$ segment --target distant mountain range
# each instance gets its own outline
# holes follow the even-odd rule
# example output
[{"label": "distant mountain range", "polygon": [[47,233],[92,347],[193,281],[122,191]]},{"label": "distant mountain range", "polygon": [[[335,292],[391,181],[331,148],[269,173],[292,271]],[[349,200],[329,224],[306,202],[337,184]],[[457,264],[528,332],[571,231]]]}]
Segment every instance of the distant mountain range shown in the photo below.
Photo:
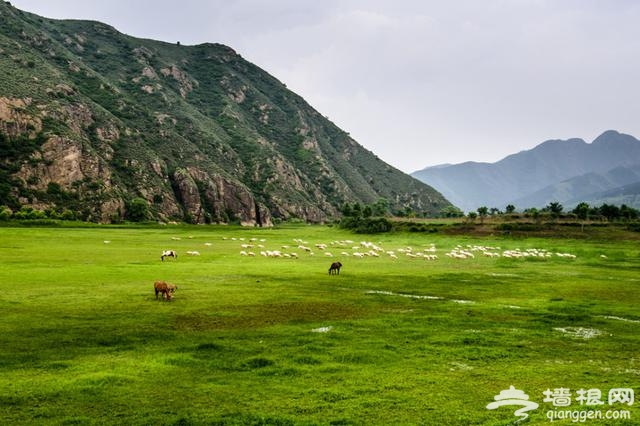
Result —
[{"label": "distant mountain range", "polygon": [[510,203],[518,210],[534,207],[541,208],[552,202],[560,202],[566,210],[583,201],[591,205],[612,204],[624,204],[636,208],[640,208],[640,141],[632,136],[609,129],[589,144],[581,139],[549,140],[531,149],[514,154],[494,163],[467,162],[459,164],[434,166],[412,173],[413,176],[438,190],[450,201],[465,212],[473,211],[482,206],[503,210]]}]

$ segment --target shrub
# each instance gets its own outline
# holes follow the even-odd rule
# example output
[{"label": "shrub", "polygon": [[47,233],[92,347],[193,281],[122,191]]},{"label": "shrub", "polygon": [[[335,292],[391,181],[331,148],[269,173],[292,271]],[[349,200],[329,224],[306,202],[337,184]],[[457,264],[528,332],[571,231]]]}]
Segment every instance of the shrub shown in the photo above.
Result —
[{"label": "shrub", "polygon": [[149,214],[147,201],[144,199],[139,197],[135,198],[129,202],[126,208],[126,218],[134,222],[141,222],[147,220]]},{"label": "shrub", "polygon": [[1,206],[0,209],[0,221],[5,221],[10,220],[13,214],[12,210],[5,206]]},{"label": "shrub", "polygon": [[357,233],[369,234],[389,232],[391,231],[393,227],[391,222],[385,218],[381,217],[377,218],[349,217],[345,217],[340,222],[340,227],[352,230]]}]

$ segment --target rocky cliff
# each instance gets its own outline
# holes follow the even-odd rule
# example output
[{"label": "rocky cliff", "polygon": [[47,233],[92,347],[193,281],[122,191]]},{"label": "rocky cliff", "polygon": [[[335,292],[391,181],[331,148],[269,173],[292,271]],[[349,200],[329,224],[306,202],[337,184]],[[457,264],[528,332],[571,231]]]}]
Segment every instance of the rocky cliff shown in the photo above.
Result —
[{"label": "rocky cliff", "polygon": [[108,221],[126,219],[132,200],[146,202],[148,219],[185,220],[195,223],[227,222],[234,221],[249,225],[270,225],[273,219],[297,218],[318,223],[337,216],[341,204],[355,202],[370,204],[384,197],[393,211],[408,209],[431,216],[450,204],[437,191],[381,161],[266,72],[248,62],[229,47],[216,44],[188,46],[131,38],[99,22],[54,20],[23,12],[0,0],[0,108],[0,204],[15,208],[25,205],[58,210],[71,208],[87,220]]}]

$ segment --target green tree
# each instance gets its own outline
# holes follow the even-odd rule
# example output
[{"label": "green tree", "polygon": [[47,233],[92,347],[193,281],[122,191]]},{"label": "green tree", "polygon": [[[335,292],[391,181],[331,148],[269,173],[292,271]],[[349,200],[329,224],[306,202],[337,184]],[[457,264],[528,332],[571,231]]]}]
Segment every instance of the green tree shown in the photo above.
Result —
[{"label": "green tree", "polygon": [[620,208],[614,205],[610,205],[605,203],[606,204],[601,205],[599,209],[600,214],[605,217],[610,221],[614,221],[616,219],[620,217]]},{"label": "green tree", "polygon": [[342,206],[341,211],[344,217],[350,217],[353,215],[353,211],[351,205],[348,203],[346,203]]},{"label": "green tree", "polygon": [[143,198],[137,197],[132,200],[128,204],[126,208],[126,218],[134,222],[140,222],[148,219],[149,214],[147,201]]},{"label": "green tree", "polygon": [[505,211],[507,214],[511,214],[515,212],[515,206],[511,204],[509,204],[505,207]]},{"label": "green tree", "polygon": [[576,215],[579,219],[584,220],[588,219],[589,215],[590,208],[588,204],[585,202],[580,202],[572,211],[572,213]]},{"label": "green tree", "polygon": [[357,218],[362,216],[362,206],[358,203],[357,202],[353,204],[352,209],[352,216]]},{"label": "green tree", "polygon": [[554,217],[557,217],[562,214],[563,210],[563,206],[558,202],[553,202],[549,203],[545,210],[549,211]]},{"label": "green tree", "polygon": [[416,217],[416,215],[412,208],[409,206],[405,206],[405,207],[402,211],[401,216],[411,218]]},{"label": "green tree", "polygon": [[640,213],[639,211],[624,204],[623,203],[620,207],[620,216],[628,220],[632,220],[637,219]]},{"label": "green tree", "polygon": [[372,210],[372,214],[375,216],[384,216],[388,213],[390,204],[388,200],[384,198],[380,198],[371,206]]},{"label": "green tree", "polygon": [[0,206],[0,221],[6,221],[10,219],[12,217],[13,213],[11,209],[10,209],[6,206]]},{"label": "green tree", "polygon": [[72,221],[77,219],[76,214],[72,211],[68,209],[65,209],[60,216],[60,219],[63,220],[68,221]]},{"label": "green tree", "polygon": [[483,224],[485,218],[488,214],[488,209],[486,206],[482,206],[477,209],[478,216],[480,217],[481,224]]},{"label": "green tree", "polygon": [[454,206],[448,206],[443,209],[442,209],[440,214],[444,217],[449,218],[463,217],[464,213],[458,208]]},{"label": "green tree", "polygon": [[14,218],[15,218],[19,220],[23,220],[30,219],[30,216],[32,216],[34,211],[35,210],[31,207],[27,206],[22,206],[18,211],[14,213]]}]

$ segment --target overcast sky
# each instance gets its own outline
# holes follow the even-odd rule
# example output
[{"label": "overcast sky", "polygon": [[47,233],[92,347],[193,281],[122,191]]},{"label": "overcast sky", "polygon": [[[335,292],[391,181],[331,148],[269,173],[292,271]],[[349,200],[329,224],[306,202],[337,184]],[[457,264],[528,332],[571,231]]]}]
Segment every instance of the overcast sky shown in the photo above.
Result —
[{"label": "overcast sky", "polygon": [[129,35],[190,45],[206,42],[224,43],[280,80],[363,145],[385,161],[408,173],[431,165],[469,161],[494,162],[510,154],[529,149],[546,140],[579,137],[590,142],[605,130],[614,129],[640,138],[640,1],[630,0],[276,0],[107,0],[10,0],[15,7],[51,18],[92,19],[102,21]]}]

